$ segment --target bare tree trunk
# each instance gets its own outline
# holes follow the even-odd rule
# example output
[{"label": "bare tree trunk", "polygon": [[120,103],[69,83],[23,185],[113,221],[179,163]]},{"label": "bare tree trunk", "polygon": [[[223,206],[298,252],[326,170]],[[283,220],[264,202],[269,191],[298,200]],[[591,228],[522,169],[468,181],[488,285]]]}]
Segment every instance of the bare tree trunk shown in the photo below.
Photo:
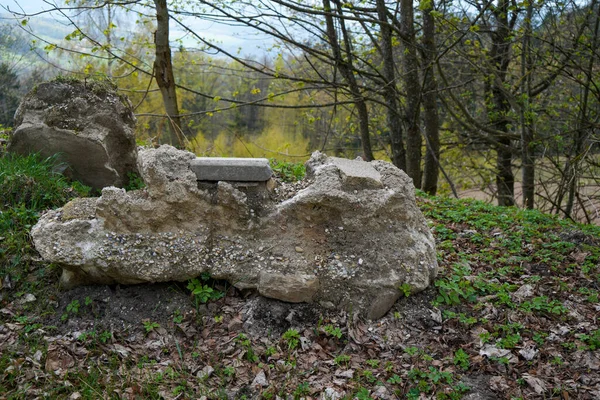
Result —
[{"label": "bare tree trunk", "polygon": [[491,34],[492,41],[490,54],[491,62],[491,70],[486,82],[487,90],[491,97],[491,105],[494,111],[493,124],[498,131],[506,133],[506,137],[498,137],[496,147],[497,155],[496,180],[498,200],[498,206],[514,206],[514,175],[512,169],[512,163],[513,151],[511,141],[508,137],[509,127],[508,118],[511,108],[504,86],[510,61],[510,30],[508,18],[509,8],[509,0],[498,0],[498,6],[493,10],[496,22],[496,28]]},{"label": "bare tree trunk", "polygon": [[525,30],[523,38],[523,44],[521,66],[521,73],[523,78],[521,116],[521,142],[522,174],[523,206],[528,209],[533,209],[535,204],[535,158],[534,149],[532,145],[534,140],[534,131],[533,122],[530,114],[531,88],[532,75],[531,42],[531,20],[533,16],[533,3],[529,2],[527,6],[527,10],[525,22]]},{"label": "bare tree trunk", "polygon": [[380,25],[381,45],[381,50],[383,62],[383,73],[385,80],[383,91],[387,108],[387,121],[390,134],[392,159],[393,164],[406,172],[406,154],[404,146],[401,117],[398,108],[395,71],[395,65],[392,42],[392,31],[387,16],[387,10],[385,0],[376,0],[377,12]]},{"label": "bare tree trunk", "polygon": [[406,172],[413,180],[414,185],[417,189],[421,187],[421,170],[422,140],[419,125],[419,120],[421,87],[419,83],[418,68],[419,68],[416,50],[416,42],[414,26],[414,12],[412,0],[401,0],[400,4],[401,22],[404,48],[402,60],[404,84],[406,95],[406,116],[407,130],[406,145],[407,155]]},{"label": "bare tree trunk", "polygon": [[182,135],[181,122],[181,118],[179,114],[177,99],[176,88],[171,59],[171,51],[169,43],[169,15],[166,0],[154,0],[156,11],[157,29],[154,35],[156,54],[154,65],[154,75],[162,96],[166,112],[170,120],[169,125],[171,134],[169,142],[172,144],[181,144],[178,138]]},{"label": "bare tree trunk", "polygon": [[600,28],[600,7],[597,7],[596,1],[592,1],[590,5],[591,12],[595,13],[594,32],[591,46],[592,52],[589,56],[587,68],[585,72],[586,78],[580,102],[580,112],[575,141],[575,157],[567,162],[567,166],[564,171],[570,179],[568,180],[569,186],[568,197],[565,212],[566,216],[573,219],[573,210],[575,199],[578,195],[577,191],[581,172],[581,165],[586,153],[589,149],[585,144],[588,139],[593,126],[594,122],[590,120],[590,103],[589,99],[592,81],[595,59],[594,50],[598,48]]},{"label": "bare tree trunk", "polygon": [[439,119],[437,103],[437,84],[434,72],[434,66],[437,53],[437,49],[435,41],[435,24],[434,17],[430,14],[434,9],[434,0],[428,2],[424,2],[425,6],[423,10],[423,37],[422,41],[423,45],[423,101],[424,123],[426,143],[426,152],[425,156],[422,188],[427,194],[436,195],[439,173],[440,142],[439,133]]},{"label": "bare tree trunk", "polygon": [[[113,19],[114,17],[111,3],[108,3],[106,7],[107,7],[107,27],[105,33],[106,42],[109,48],[112,48],[113,42],[112,44]],[[107,75],[112,77],[112,69],[114,58],[109,55],[107,63]]]},{"label": "bare tree trunk", "polygon": [[359,126],[364,159],[370,161],[374,159],[371,147],[369,128],[369,119],[367,106],[354,75],[353,66],[353,57],[350,45],[350,41],[345,26],[344,20],[341,13],[341,4],[338,5],[339,22],[345,45],[345,60],[342,56],[341,48],[335,27],[330,0],[323,0],[323,4],[325,12],[326,29],[336,66],[339,70],[347,84],[357,110],[359,121]]}]

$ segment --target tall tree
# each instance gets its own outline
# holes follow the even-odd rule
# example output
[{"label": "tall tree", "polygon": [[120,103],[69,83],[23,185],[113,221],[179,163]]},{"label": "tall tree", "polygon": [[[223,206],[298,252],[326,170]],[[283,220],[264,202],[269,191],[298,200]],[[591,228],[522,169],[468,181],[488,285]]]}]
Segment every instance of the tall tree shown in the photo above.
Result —
[{"label": "tall tree", "polygon": [[423,108],[423,120],[426,143],[426,152],[424,160],[424,167],[422,188],[427,194],[436,195],[438,185],[440,152],[439,121],[437,98],[437,83],[435,75],[435,66],[437,55],[437,48],[435,36],[435,20],[433,14],[435,7],[434,0],[422,0],[421,5],[423,25],[422,40],[422,66],[423,92],[422,96]]},{"label": "tall tree", "polygon": [[171,52],[169,41],[169,13],[166,0],[154,0],[156,11],[157,30],[154,34],[155,50],[154,71],[154,75],[162,96],[164,105],[170,124],[169,124],[171,135],[169,142],[173,144],[182,142],[183,132],[177,99],[176,84],[173,71]]},{"label": "tall tree", "polygon": [[[355,75],[355,70],[353,64],[354,55],[352,51],[351,40],[347,31],[343,14],[342,7],[338,0],[334,0],[337,8],[333,9],[329,0],[323,0],[323,7],[325,11],[326,30],[328,40],[336,67],[340,72],[347,84],[357,109],[361,141],[364,159],[370,161],[374,159],[371,146],[369,127],[369,119],[367,105],[358,85]],[[334,15],[337,15],[337,19],[342,35],[343,48],[338,37],[335,25]]]},{"label": "tall tree", "polygon": [[388,9],[384,0],[376,0],[377,15],[380,27],[380,39],[381,43],[380,50],[383,63],[383,69],[382,73],[385,80],[383,88],[384,98],[387,108],[387,121],[390,134],[391,150],[393,164],[403,170],[406,170],[406,153],[404,143],[401,117],[399,111],[397,86],[395,66],[396,62],[393,51],[393,38],[392,34],[391,23],[388,18]]},{"label": "tall tree", "polygon": [[421,188],[422,139],[419,121],[421,98],[421,88],[419,76],[419,64],[417,54],[417,45],[414,26],[414,4],[412,0],[400,0],[400,27],[402,35],[403,51],[402,61],[403,73],[403,81],[405,89],[406,102],[405,111],[405,119],[407,127],[406,138],[406,147],[407,153],[406,172],[413,180],[415,187]]}]

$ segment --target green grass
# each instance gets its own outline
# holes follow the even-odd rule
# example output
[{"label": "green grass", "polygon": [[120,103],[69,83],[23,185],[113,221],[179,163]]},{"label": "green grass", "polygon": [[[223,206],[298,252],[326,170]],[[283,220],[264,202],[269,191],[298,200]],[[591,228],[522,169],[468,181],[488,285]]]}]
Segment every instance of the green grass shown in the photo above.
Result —
[{"label": "green grass", "polygon": [[90,189],[77,182],[69,182],[64,176],[52,171],[59,165],[55,157],[43,159],[37,154],[22,156],[10,153],[0,159],[0,209],[22,206],[33,211],[41,211],[61,206],[72,198],[88,195]]},{"label": "green grass", "polygon": [[[42,211],[59,207],[74,197],[84,196],[89,193],[89,189],[77,182],[70,182],[63,176],[53,171],[57,165],[56,158],[43,159],[37,154],[26,156],[7,154],[0,158],[0,267],[0,279],[8,278],[16,287],[12,294],[18,296],[37,287],[44,279],[30,279],[24,287],[20,286],[26,279],[35,265],[36,254],[30,241],[29,234],[30,229],[37,221]],[[39,278],[43,278],[46,269],[36,269]]]}]

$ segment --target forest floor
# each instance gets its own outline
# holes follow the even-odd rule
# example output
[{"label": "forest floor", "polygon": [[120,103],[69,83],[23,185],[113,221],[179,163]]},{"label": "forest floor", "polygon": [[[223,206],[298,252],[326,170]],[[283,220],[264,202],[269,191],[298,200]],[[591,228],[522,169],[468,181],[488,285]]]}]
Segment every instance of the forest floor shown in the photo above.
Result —
[{"label": "forest floor", "polygon": [[[63,292],[58,285],[60,269],[43,263],[30,245],[15,245],[37,217],[21,204],[0,208],[0,276],[0,399],[60,398],[73,399],[119,398],[130,399],[243,399],[397,399],[600,399],[600,227],[563,221],[538,212],[496,207],[478,201],[431,197],[420,193],[417,200],[436,237],[440,273],[434,285],[423,292],[402,297],[382,320],[368,322],[345,312],[326,313],[309,304],[288,304],[259,297],[204,277],[195,282],[129,286],[86,286]],[[189,284],[210,288],[210,296],[193,296]]]}]

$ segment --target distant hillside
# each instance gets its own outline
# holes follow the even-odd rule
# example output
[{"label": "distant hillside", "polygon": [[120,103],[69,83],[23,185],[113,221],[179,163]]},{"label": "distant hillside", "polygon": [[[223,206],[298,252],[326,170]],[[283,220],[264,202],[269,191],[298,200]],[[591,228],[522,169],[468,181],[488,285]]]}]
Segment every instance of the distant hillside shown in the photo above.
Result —
[{"label": "distant hillside", "polygon": [[[73,29],[66,24],[66,23],[56,19],[47,17],[36,17],[28,20],[25,29],[32,32],[40,38],[40,39],[53,42],[63,40],[67,34],[71,33]],[[4,24],[13,24],[17,26],[20,25],[21,21],[16,19],[10,14],[4,13],[0,13],[0,20],[2,20]],[[19,31],[26,33],[24,29]],[[35,39],[32,35],[30,39]],[[38,44],[42,47],[44,45]]]}]

